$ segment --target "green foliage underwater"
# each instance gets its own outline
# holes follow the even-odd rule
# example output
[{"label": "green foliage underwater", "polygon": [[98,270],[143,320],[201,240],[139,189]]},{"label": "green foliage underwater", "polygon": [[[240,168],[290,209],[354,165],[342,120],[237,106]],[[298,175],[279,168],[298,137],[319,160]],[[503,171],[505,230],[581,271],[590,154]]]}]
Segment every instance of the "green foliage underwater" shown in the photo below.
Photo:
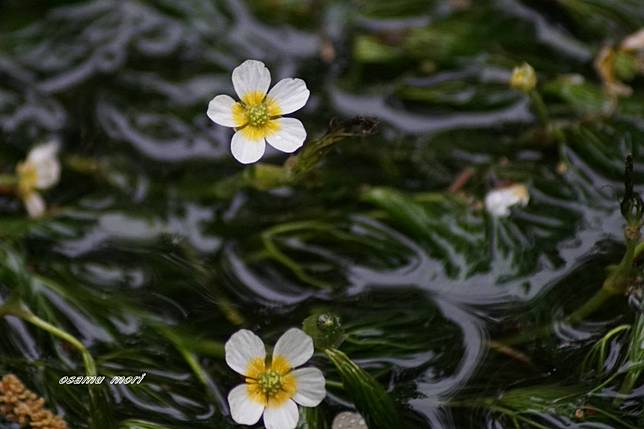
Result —
[{"label": "green foliage underwater", "polygon": [[[224,360],[224,343],[236,330],[250,329],[271,345],[289,327],[303,327],[316,341],[312,362],[326,376],[327,398],[316,408],[302,408],[298,429],[330,429],[338,412],[359,411],[371,429],[420,428],[644,428],[644,319],[641,228],[644,167],[644,32],[644,1],[633,0],[0,0],[0,376],[14,374],[72,428],[111,429],[235,428],[226,395],[241,379]],[[305,125],[309,138],[292,157],[273,151],[254,165],[240,165],[230,154],[231,130],[218,126],[205,115],[209,100],[221,93],[233,95],[231,70],[248,58],[264,61],[274,78],[302,77],[312,94],[305,108],[294,114]],[[58,185],[40,193],[48,205],[43,216],[30,219],[23,205],[24,189],[17,185],[16,169],[34,146],[52,140],[58,141],[63,172]],[[496,216],[485,204],[487,194],[519,184],[529,198]],[[61,385],[61,377],[79,375],[134,376],[147,374],[139,384]],[[0,418],[0,428],[20,427],[6,415]]]}]

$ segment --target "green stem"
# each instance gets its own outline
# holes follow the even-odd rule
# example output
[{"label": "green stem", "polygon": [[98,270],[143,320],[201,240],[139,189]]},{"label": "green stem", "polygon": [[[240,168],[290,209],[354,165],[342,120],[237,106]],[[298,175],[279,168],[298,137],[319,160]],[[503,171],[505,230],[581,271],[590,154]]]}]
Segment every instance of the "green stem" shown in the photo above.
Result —
[{"label": "green stem", "polygon": [[545,104],[541,96],[538,91],[532,90],[529,94],[532,104],[541,124],[545,127],[549,124],[549,115]]},{"label": "green stem", "polygon": [[[37,327],[66,342],[80,352],[82,357],[86,375],[89,376],[96,376],[97,374],[95,362],[91,354],[83,344],[73,336],[67,332],[38,317],[28,309],[15,296],[11,296],[4,304],[0,306],[0,317],[9,316],[17,317]],[[90,428],[95,429],[105,429],[111,427],[112,421],[112,417],[109,411],[105,407],[107,400],[101,386],[97,385],[89,385],[91,418],[90,419]]]},{"label": "green stem", "polygon": [[[598,291],[580,307],[563,320],[568,324],[576,324],[583,320],[599,309],[607,301],[616,294],[603,288]],[[499,343],[508,346],[520,344],[540,338],[548,337],[552,331],[552,324],[547,324],[539,327],[532,331],[526,332],[507,339],[499,341]]]},{"label": "green stem", "polygon": [[[626,239],[627,248],[620,264],[614,267],[607,276],[601,288],[589,299],[565,319],[565,323],[575,324],[585,319],[597,311],[611,298],[625,293],[632,278],[633,274],[633,265],[638,245],[636,241]],[[552,332],[552,325],[546,325],[538,328],[534,331],[524,333],[500,342],[503,344],[508,345],[518,344],[528,341],[547,336]]]},{"label": "green stem", "polygon": [[97,375],[95,363],[93,358],[85,346],[78,340],[70,334],[38,317],[29,311],[28,313],[23,316],[19,316],[24,320],[36,326],[65,341],[71,345],[81,353],[86,371],[86,375],[91,376]]},{"label": "green stem", "polygon": [[633,265],[635,257],[635,253],[638,243],[635,241],[627,238],[626,243],[627,246],[626,251],[619,265],[612,270],[604,282],[602,288],[616,295],[623,294],[626,292],[633,275]]},{"label": "green stem", "polygon": [[331,387],[339,389],[344,389],[344,384],[341,382],[330,380],[326,380],[326,385],[327,387]]},{"label": "green stem", "polygon": [[598,310],[607,301],[615,295],[615,293],[604,288],[599,290],[588,300],[584,304],[567,317],[565,321],[571,324],[576,324],[583,320]]},{"label": "green stem", "polygon": [[[170,341],[181,355],[193,372],[197,378],[206,388],[206,392],[210,398],[210,399],[215,400],[215,396],[210,389],[212,384],[207,373],[199,362],[199,361],[194,351],[190,346],[188,342],[183,339],[180,334],[164,326],[157,326],[158,331]],[[217,343],[211,343],[207,348],[213,356],[224,357],[223,348]]]},{"label": "green stem", "polygon": [[332,289],[332,285],[323,281],[321,281],[307,274],[303,268],[279,249],[274,240],[275,237],[281,234],[298,230],[315,229],[328,232],[331,228],[327,225],[319,222],[311,221],[304,221],[300,222],[295,222],[284,224],[268,229],[261,234],[262,242],[269,256],[287,268],[297,277],[302,281],[320,289]]},{"label": "green stem", "polygon": [[34,325],[35,326],[68,343],[82,354],[86,375],[91,376],[97,375],[96,368],[94,360],[88,350],[80,341],[70,334],[63,330],[38,317],[29,310],[23,307],[18,300],[11,299],[0,307],[0,317],[10,315],[21,319]]},{"label": "green stem", "polygon": [[644,251],[644,241],[636,245],[634,251],[634,258],[638,258]]},{"label": "green stem", "polygon": [[0,187],[13,187],[18,183],[18,179],[16,176],[10,175],[0,175]]},{"label": "green stem", "polygon": [[614,404],[617,408],[621,404],[622,398],[632,391],[642,373],[642,368],[641,366],[644,362],[644,315],[639,313],[632,329],[632,336],[629,347],[629,366],[625,377],[619,391],[619,395],[614,399]]}]

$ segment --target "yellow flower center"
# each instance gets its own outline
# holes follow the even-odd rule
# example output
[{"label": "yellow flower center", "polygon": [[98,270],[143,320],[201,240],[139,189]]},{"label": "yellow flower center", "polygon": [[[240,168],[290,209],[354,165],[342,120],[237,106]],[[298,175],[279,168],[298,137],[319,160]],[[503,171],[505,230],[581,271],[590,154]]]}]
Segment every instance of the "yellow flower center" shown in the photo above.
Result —
[{"label": "yellow flower center", "polygon": [[254,91],[245,95],[240,102],[234,104],[232,114],[237,128],[248,140],[260,140],[277,132],[280,128],[279,122],[275,119],[281,115],[281,110],[277,102],[270,97],[260,92]]},{"label": "yellow flower center", "polygon": [[34,165],[28,162],[24,162],[17,165],[18,185],[18,192],[22,195],[27,195],[35,190],[37,183],[38,179],[38,175],[37,170]]},{"label": "yellow flower center", "polygon": [[246,372],[247,391],[251,399],[267,407],[280,407],[288,400],[293,397],[296,391],[296,379],[291,373],[291,366],[287,359],[281,356],[275,356],[270,364],[267,365],[263,359],[258,358],[251,361]]},{"label": "yellow flower center", "polygon": [[246,109],[246,114],[248,121],[248,125],[255,127],[263,127],[269,120],[268,108],[265,103],[261,103],[261,104],[253,106],[248,106]]},{"label": "yellow flower center", "polygon": [[275,370],[270,369],[263,373],[262,373],[257,381],[260,390],[268,396],[270,397],[275,396],[276,393],[282,389],[282,377]]}]

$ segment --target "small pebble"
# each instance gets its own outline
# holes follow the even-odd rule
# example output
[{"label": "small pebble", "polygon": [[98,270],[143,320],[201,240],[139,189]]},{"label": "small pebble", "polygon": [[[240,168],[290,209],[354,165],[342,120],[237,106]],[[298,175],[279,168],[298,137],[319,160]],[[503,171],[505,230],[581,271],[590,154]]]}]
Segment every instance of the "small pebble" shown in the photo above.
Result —
[{"label": "small pebble", "polygon": [[333,421],[332,429],[368,429],[368,428],[364,419],[360,414],[353,412],[344,412],[337,414]]}]

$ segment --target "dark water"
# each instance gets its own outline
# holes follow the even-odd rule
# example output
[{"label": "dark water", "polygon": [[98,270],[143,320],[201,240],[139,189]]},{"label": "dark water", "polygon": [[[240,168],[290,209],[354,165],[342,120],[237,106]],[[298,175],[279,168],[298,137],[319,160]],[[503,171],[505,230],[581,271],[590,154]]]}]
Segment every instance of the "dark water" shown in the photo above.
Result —
[{"label": "dark water", "polygon": [[[642,378],[624,395],[618,396],[631,335],[616,335],[609,343],[603,375],[581,365],[594,344],[615,326],[635,324],[637,311],[619,296],[583,322],[569,325],[564,319],[601,287],[608,265],[618,263],[624,251],[623,220],[619,208],[625,154],[644,137],[642,77],[631,82],[634,92],[613,115],[602,116],[601,84],[591,63],[604,43],[615,43],[644,25],[644,5],[637,0],[497,1],[289,1],[139,0],[66,1],[0,0],[0,163],[7,174],[34,144],[54,137],[61,142],[64,170],[61,183],[46,195],[52,213],[41,221],[26,221],[20,202],[10,195],[0,195],[0,297],[17,294],[36,315],[74,335],[91,351],[101,375],[148,373],[144,384],[106,388],[97,404],[91,401],[87,387],[58,385],[60,376],[84,372],[77,351],[19,319],[7,316],[0,326],[0,372],[15,372],[74,427],[233,427],[225,397],[240,380],[222,359],[221,344],[241,326],[254,330],[269,343],[317,310],[340,314],[349,337],[341,349],[387,387],[409,428],[642,428]],[[215,197],[216,185],[244,169],[229,155],[230,130],[212,124],[204,113],[209,100],[218,93],[232,93],[230,71],[248,57],[266,62],[274,80],[295,75],[305,80],[313,95],[298,114],[311,138],[323,135],[331,118],[374,117],[382,123],[374,136],[347,138],[332,149],[316,173],[298,185],[267,190],[241,189],[228,198]],[[563,130],[560,140],[547,139],[527,97],[507,86],[511,68],[526,60],[538,70],[549,112]],[[486,192],[507,181],[527,184],[532,201],[505,219],[490,218],[479,205]],[[330,363],[320,355],[313,359],[329,378],[329,395],[320,409],[328,424],[337,412],[354,408]],[[412,196],[423,211],[415,224],[397,216],[392,202],[399,195]],[[524,395],[519,419],[512,419],[497,400]],[[521,333],[530,338],[507,352],[493,344]],[[459,194],[446,191],[467,167],[474,172]],[[635,182],[644,183],[644,159],[635,156]],[[543,325],[554,327],[550,336],[529,336]],[[575,74],[585,82],[570,86],[561,76]],[[281,163],[285,157],[274,151],[267,162]]]}]

